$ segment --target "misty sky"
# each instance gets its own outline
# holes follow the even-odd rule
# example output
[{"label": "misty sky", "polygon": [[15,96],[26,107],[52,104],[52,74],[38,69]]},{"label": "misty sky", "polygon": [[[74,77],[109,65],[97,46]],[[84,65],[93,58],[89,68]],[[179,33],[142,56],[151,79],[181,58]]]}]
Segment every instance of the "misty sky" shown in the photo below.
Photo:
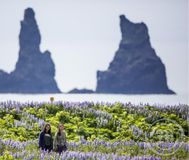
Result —
[{"label": "misty sky", "polygon": [[56,80],[60,89],[64,92],[68,91],[76,87],[81,88],[96,89],[96,70],[106,70],[113,58],[115,53],[118,48],[121,37],[119,23],[119,15],[124,14],[131,22],[143,22],[148,26],[151,44],[162,61],[165,64],[169,88],[178,93],[186,93],[188,87],[187,83],[188,73],[188,12],[188,0],[19,0],[15,1],[9,0],[0,0],[0,69],[9,72],[13,71],[18,57],[19,45],[18,37],[20,30],[20,21],[23,20],[24,11],[27,7],[31,7],[35,10],[35,15],[40,31],[42,37],[41,46],[41,51],[49,50],[56,67]]}]

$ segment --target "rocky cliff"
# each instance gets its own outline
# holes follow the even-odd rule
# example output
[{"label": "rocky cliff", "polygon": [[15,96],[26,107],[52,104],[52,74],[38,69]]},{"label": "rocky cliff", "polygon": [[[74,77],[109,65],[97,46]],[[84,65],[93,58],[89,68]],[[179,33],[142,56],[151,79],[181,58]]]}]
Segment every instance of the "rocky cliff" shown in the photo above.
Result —
[{"label": "rocky cliff", "polygon": [[51,53],[49,51],[41,52],[40,49],[41,38],[37,23],[36,23],[34,11],[30,7],[25,10],[23,22],[21,20],[21,30],[19,36],[19,42],[20,48],[19,53],[19,57],[14,71],[9,74],[1,70],[0,71],[0,93],[61,93],[54,78],[55,76],[55,66],[51,57]]},{"label": "rocky cliff", "polygon": [[75,88],[71,90],[67,93],[70,94],[87,94],[96,93],[94,91],[90,89],[84,89],[86,88],[82,89],[79,89]]},{"label": "rocky cliff", "polygon": [[111,93],[134,94],[173,94],[175,93],[168,88],[167,83],[165,67],[160,58],[156,55],[155,51],[151,46],[150,42],[150,38],[148,34],[148,30],[147,26],[143,23],[133,23],[127,19],[124,15],[120,15],[120,23],[122,39],[119,45],[119,48],[115,54],[115,55],[107,70],[105,71],[97,71],[97,84],[96,93]]}]

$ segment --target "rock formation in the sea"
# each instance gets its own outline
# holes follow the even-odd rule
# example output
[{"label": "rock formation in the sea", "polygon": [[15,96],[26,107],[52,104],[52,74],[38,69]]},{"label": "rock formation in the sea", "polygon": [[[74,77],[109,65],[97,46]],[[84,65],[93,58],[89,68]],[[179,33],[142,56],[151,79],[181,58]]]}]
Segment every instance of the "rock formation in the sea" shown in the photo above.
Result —
[{"label": "rock formation in the sea", "polygon": [[72,94],[72,93],[75,94],[81,94],[79,93],[84,94],[96,93],[92,90],[88,89],[79,89],[75,88],[71,90],[67,93]]},{"label": "rock formation in the sea", "polygon": [[19,57],[14,71],[9,74],[1,70],[0,71],[0,93],[61,93],[54,78],[55,76],[55,66],[51,57],[51,53],[49,51],[41,52],[40,49],[41,38],[37,23],[36,23],[34,11],[30,8],[26,8],[24,15],[24,19],[21,23],[21,30],[19,36],[19,42],[20,48],[19,53]]},{"label": "rock formation in the sea", "polygon": [[147,26],[143,23],[133,23],[127,19],[124,15],[120,15],[120,23],[122,38],[117,51],[113,59],[108,68],[108,70],[104,71],[97,71],[97,84],[96,93],[111,93],[134,94],[174,94],[174,92],[168,88],[167,83],[165,67],[160,58],[156,55],[155,51],[151,46],[150,42],[150,38],[148,34],[148,30]]}]

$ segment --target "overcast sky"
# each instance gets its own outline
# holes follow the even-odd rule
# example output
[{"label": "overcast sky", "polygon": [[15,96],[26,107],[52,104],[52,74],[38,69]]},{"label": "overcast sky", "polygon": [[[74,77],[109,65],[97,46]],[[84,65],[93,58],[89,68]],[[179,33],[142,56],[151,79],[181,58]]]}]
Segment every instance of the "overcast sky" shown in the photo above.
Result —
[{"label": "overcast sky", "polygon": [[124,14],[131,22],[143,22],[148,26],[151,44],[162,61],[165,64],[168,82],[168,87],[178,93],[186,93],[188,87],[187,83],[188,73],[188,12],[188,0],[19,0],[15,1],[9,0],[0,0],[0,69],[9,72],[14,70],[18,55],[19,48],[18,43],[18,37],[20,30],[20,21],[23,20],[24,11],[27,7],[31,7],[35,10],[35,15],[40,31],[42,37],[41,46],[41,51],[49,50],[51,54],[56,67],[56,80],[60,89],[64,92],[72,89],[76,87],[81,88],[96,89],[96,70],[106,70],[111,62],[118,47],[121,37],[119,23],[119,15]]}]

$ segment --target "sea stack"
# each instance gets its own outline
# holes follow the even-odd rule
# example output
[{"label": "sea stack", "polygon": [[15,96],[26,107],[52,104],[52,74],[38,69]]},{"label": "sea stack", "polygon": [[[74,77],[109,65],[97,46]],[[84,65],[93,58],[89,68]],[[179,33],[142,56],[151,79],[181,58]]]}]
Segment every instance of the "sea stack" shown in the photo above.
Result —
[{"label": "sea stack", "polygon": [[133,23],[127,19],[124,15],[120,15],[120,25],[122,38],[118,48],[112,61],[109,65],[108,69],[105,71],[97,71],[97,82],[96,93],[103,93],[126,94],[174,94],[174,92],[168,88],[165,67],[160,58],[156,54],[155,50],[151,47],[149,33],[148,35],[148,30],[147,26],[143,23]]},{"label": "sea stack", "polygon": [[19,53],[19,57],[14,71],[9,74],[1,70],[0,71],[0,93],[61,93],[54,78],[55,76],[55,66],[53,61],[51,57],[51,53],[49,51],[41,52],[40,49],[41,38],[38,26],[35,19],[35,14],[32,8],[27,8],[24,14],[24,18],[21,22],[21,28],[19,36],[19,47],[20,45]]}]

